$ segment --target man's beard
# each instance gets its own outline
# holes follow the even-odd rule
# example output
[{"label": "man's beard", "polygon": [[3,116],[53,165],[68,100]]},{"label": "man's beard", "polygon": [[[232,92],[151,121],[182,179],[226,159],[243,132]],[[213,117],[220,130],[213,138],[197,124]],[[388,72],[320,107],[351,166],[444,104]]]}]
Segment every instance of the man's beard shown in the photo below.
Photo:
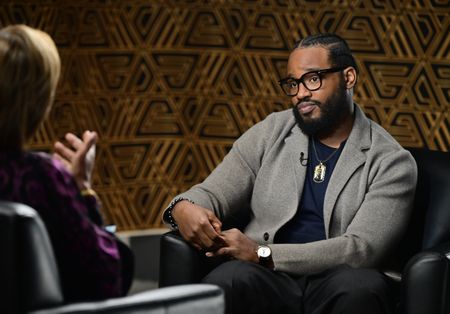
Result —
[{"label": "man's beard", "polygon": [[297,124],[304,134],[309,136],[326,135],[334,131],[344,119],[346,117],[350,114],[350,111],[345,104],[347,102],[346,89],[343,81],[341,81],[337,90],[323,103],[306,98],[302,99],[302,101],[313,102],[320,108],[320,117],[313,119],[303,118],[297,107],[298,104],[293,107],[293,113],[296,120]]}]

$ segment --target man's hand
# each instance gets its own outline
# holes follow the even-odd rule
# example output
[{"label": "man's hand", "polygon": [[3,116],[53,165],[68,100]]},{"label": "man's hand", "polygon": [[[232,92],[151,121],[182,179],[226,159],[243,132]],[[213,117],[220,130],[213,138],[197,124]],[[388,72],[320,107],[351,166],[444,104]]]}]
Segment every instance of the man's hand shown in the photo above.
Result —
[{"label": "man's hand", "polygon": [[81,139],[71,133],[66,133],[65,138],[70,145],[70,148],[58,141],[54,145],[55,151],[53,157],[61,161],[65,166],[69,172],[73,175],[78,186],[82,190],[91,187],[91,179],[95,161],[95,147],[98,137],[96,132],[85,131]]},{"label": "man's hand", "polygon": [[177,223],[179,231],[183,238],[192,244],[198,249],[215,250],[223,245],[223,241],[220,235],[222,224],[212,211],[197,205],[193,204],[188,201],[178,202],[172,211],[172,215]]},{"label": "man's hand", "polygon": [[225,255],[243,261],[248,261],[257,263],[259,262],[256,251],[258,246],[258,244],[254,241],[248,237],[239,230],[234,228],[234,229],[227,230],[222,232],[221,236],[226,245],[222,247],[215,251],[211,251],[206,253],[208,257]]}]

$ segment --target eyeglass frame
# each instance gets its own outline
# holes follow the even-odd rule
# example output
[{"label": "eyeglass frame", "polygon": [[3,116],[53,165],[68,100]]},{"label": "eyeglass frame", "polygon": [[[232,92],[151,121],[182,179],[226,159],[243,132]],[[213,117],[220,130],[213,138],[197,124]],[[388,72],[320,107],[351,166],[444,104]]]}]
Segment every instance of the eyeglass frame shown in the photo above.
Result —
[{"label": "eyeglass frame", "polygon": [[[305,73],[298,79],[291,77],[284,78],[279,80],[278,83],[285,94],[290,97],[293,97],[297,95],[300,89],[300,82],[307,90],[311,91],[315,91],[319,90],[322,86],[322,76],[323,74],[339,72],[347,68],[349,66],[345,66],[341,67],[335,67],[324,69],[310,71]],[[310,74],[314,73],[318,75],[320,82],[319,86],[316,88],[312,89],[308,88],[304,82],[304,77]],[[289,94],[285,91],[282,84],[288,80],[292,80],[296,82],[297,86],[297,92],[294,94]]]}]

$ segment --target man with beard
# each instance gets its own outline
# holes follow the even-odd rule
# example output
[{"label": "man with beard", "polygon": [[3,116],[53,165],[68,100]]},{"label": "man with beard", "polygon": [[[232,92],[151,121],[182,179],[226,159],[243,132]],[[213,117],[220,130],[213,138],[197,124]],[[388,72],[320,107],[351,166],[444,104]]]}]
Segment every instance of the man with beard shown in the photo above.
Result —
[{"label": "man with beard", "polygon": [[[202,281],[219,285],[226,293],[226,313],[391,313],[393,304],[388,281],[379,269],[403,235],[409,216],[417,179],[417,169],[413,158],[381,127],[366,117],[360,108],[352,100],[358,72],[356,63],[346,42],[335,34],[321,34],[308,37],[298,42],[289,57],[286,78],[279,81],[282,89],[291,99],[294,114],[289,110],[272,114],[251,128],[238,139],[220,165],[202,182],[174,199],[164,213],[164,221],[179,231],[185,239],[208,256],[222,256],[228,258],[208,274]],[[243,216],[249,221],[242,229],[221,227],[225,220],[237,226]]]}]

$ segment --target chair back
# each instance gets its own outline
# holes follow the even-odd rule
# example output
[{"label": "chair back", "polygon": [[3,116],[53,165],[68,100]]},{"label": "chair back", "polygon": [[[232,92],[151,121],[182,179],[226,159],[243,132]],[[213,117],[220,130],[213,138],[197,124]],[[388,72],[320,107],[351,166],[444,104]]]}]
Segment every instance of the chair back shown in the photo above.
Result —
[{"label": "chair back", "polygon": [[48,234],[42,221],[35,210],[26,205],[17,203],[0,201],[0,251],[3,255],[0,259],[0,276],[2,283],[0,287],[0,313],[21,313],[36,309],[62,304],[63,298],[57,266]]},{"label": "chair back", "polygon": [[450,153],[446,152],[425,150],[426,149],[408,148],[412,155],[416,161],[418,169],[418,181],[415,196],[412,215],[406,234],[397,252],[401,269],[412,256],[419,252],[439,245],[446,242],[450,242]]}]

